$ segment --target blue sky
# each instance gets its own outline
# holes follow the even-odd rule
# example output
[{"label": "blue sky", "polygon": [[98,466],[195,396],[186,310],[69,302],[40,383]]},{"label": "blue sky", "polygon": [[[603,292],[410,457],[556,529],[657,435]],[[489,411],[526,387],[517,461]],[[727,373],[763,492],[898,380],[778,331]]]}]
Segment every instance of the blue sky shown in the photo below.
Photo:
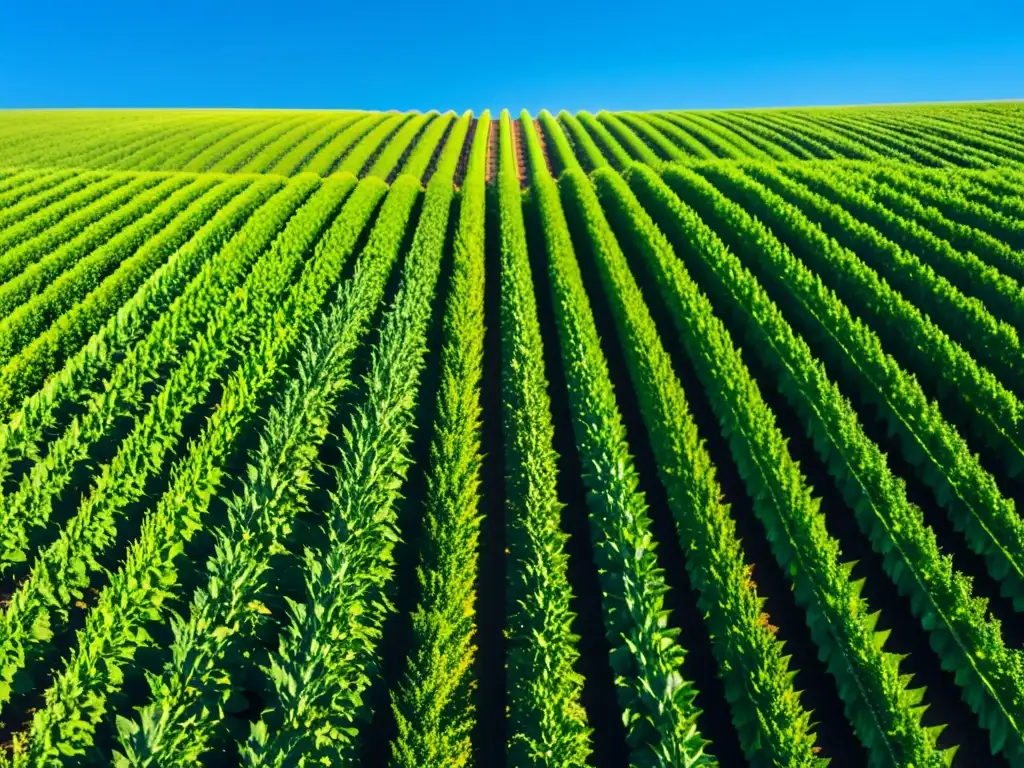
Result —
[{"label": "blue sky", "polygon": [[32,2],[7,1],[0,22],[0,107],[273,107],[397,109],[619,109],[698,108],[1024,98],[1024,0],[810,2],[592,3],[572,5],[531,0],[506,3],[312,2],[297,4],[250,2]]}]

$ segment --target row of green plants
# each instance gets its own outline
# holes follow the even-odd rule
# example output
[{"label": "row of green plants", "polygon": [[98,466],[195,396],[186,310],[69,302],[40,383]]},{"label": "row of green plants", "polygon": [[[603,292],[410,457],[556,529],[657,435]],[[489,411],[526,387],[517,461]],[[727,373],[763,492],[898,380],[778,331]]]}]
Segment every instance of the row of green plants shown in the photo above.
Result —
[{"label": "row of green plants", "polygon": [[397,168],[404,155],[410,147],[418,145],[422,132],[431,124],[439,121],[439,116],[436,112],[432,111],[419,115],[415,115],[403,123],[399,129],[392,135],[388,137],[382,146],[374,149],[378,153],[366,170],[366,174],[387,180]]},{"label": "row of green plants", "polygon": [[388,113],[371,113],[345,125],[344,129],[335,135],[312,157],[308,160],[308,164],[302,167],[303,171],[325,176],[337,170],[340,160],[365,136],[381,123],[388,118]]},{"label": "row of green plants", "polygon": [[[134,722],[121,721],[119,728],[122,751],[119,760],[126,765],[192,765],[209,750],[233,693],[233,679],[251,642],[272,611],[267,607],[271,569],[293,535],[297,517],[306,514],[320,447],[327,438],[332,416],[343,394],[354,384],[351,372],[354,353],[367,332],[398,254],[397,246],[402,236],[388,217],[358,259],[353,275],[341,288],[311,330],[296,367],[296,373],[271,408],[243,487],[227,502],[228,527],[219,533],[208,570],[212,573],[206,585],[194,593],[187,621],[178,620],[171,660],[151,685],[151,699]],[[343,243],[336,238],[334,248],[353,247],[358,230],[351,227]]]},{"label": "row of green plants", "polygon": [[[188,623],[179,620],[172,661],[151,685],[153,701],[142,709],[137,723],[121,721],[119,728],[123,750],[117,760],[126,765],[191,765],[207,751],[232,695],[232,677],[255,634],[268,617],[266,580],[275,560],[292,534],[296,518],[307,509],[305,496],[310,490],[319,448],[327,436],[331,417],[343,393],[352,385],[350,373],[354,351],[368,329],[398,253],[413,187],[408,176],[397,186],[353,272],[314,327],[298,363],[298,373],[272,407],[245,485],[228,504],[228,529],[217,536],[208,585],[194,594]],[[439,162],[442,174],[428,190],[413,246],[413,255],[406,271],[408,284],[395,301],[396,326],[415,316],[415,330],[402,329],[405,355],[422,354],[421,334],[433,279],[420,258],[441,258],[455,160],[450,153]],[[388,434],[402,443],[404,428],[395,414],[409,410],[408,394],[416,388],[415,370],[390,359],[377,362],[371,377],[386,375],[401,386],[394,412],[375,413],[368,421],[358,417],[348,435],[351,443],[378,455],[366,464],[359,458],[354,462],[375,478],[394,460],[393,443],[376,438],[364,441],[352,435],[383,423],[395,424],[399,431]],[[351,498],[336,511],[347,516],[355,506],[374,509],[374,502],[392,503],[398,489],[347,473],[338,481],[358,494],[370,494],[364,501]],[[256,730],[246,758],[258,762],[276,751],[280,758],[307,744],[295,731],[274,745],[262,742]],[[385,549],[377,554],[386,561],[392,544],[349,517],[331,529],[337,535],[348,527],[361,531],[364,550],[372,553],[374,543]],[[380,588],[382,570],[346,562],[336,564],[337,579],[366,576],[367,589]],[[288,638],[308,638],[325,620],[320,613],[309,616],[298,608]],[[330,232],[324,249],[339,252],[352,247],[359,229],[351,227]],[[298,694],[290,687],[280,696],[319,696],[340,680],[319,669],[315,685]],[[331,596],[338,601],[359,601],[367,593],[343,582]],[[313,651],[304,647],[301,663],[331,662],[329,653],[310,659],[327,639],[322,636]],[[361,639],[373,630],[361,624],[353,629]],[[338,616],[347,615],[353,602],[338,606]],[[312,676],[300,673],[294,683],[301,686]],[[364,181],[361,187],[377,190],[381,185]],[[367,609],[357,625],[374,613]],[[309,712],[300,704],[298,718]]]},{"label": "row of green plants", "polygon": [[416,574],[420,597],[412,615],[412,641],[404,673],[391,698],[397,733],[392,745],[392,766],[399,768],[439,765],[462,768],[473,764],[471,736],[476,720],[474,696],[476,589],[481,518],[482,414],[481,392],[485,335],[486,223],[487,191],[485,177],[490,114],[485,111],[474,135],[460,196],[458,224],[454,236],[451,279],[442,327],[443,335],[435,421],[431,438],[426,492],[422,507],[422,549]]},{"label": "row of green plants", "polygon": [[[172,470],[168,488],[143,520],[140,534],[130,546],[126,558],[86,615],[85,625],[71,658],[56,672],[45,707],[36,712],[28,733],[28,760],[34,764],[58,754],[85,754],[92,743],[93,731],[106,712],[108,696],[118,689],[124,665],[149,638],[145,628],[151,621],[166,621],[186,544],[204,527],[203,518],[230,475],[227,461],[242,435],[252,427],[262,401],[281,384],[289,361],[319,313],[384,191],[384,183],[371,179],[359,184],[322,238],[323,220],[354,182],[352,176],[340,176],[326,182],[279,236],[274,267],[265,286],[257,283],[248,290],[237,291],[230,306],[239,317],[260,316],[262,320],[237,367],[227,377],[219,403],[198,436]],[[392,187],[366,247],[396,252],[420,189],[414,180],[404,179]],[[175,400],[165,387],[132,436],[160,437],[150,427]],[[93,493],[90,500],[109,508],[130,486],[119,495]],[[295,280],[290,279],[294,266],[315,243],[317,247]],[[118,458],[131,453],[131,437],[121,445]],[[181,370],[189,371],[191,360],[186,357]],[[81,557],[84,541],[73,548]],[[270,313],[259,311],[265,302]]]},{"label": "row of green plants", "polygon": [[57,184],[27,195],[18,202],[4,206],[0,211],[0,231],[18,223],[38,217],[47,220],[46,216],[40,214],[79,192],[96,182],[110,177],[105,175],[85,172],[72,174]]},{"label": "row of green plants", "polygon": [[717,762],[705,751],[706,741],[699,732],[694,685],[683,678],[681,670],[685,652],[675,627],[667,626],[664,597],[667,587],[658,561],[644,494],[639,490],[640,480],[626,441],[626,431],[615,396],[555,180],[548,174],[534,125],[525,113],[520,120],[525,135],[531,176],[531,188],[544,237],[548,276],[576,446],[586,489],[590,536],[601,586],[604,627],[611,650],[610,662],[615,674],[616,692],[630,748],[630,765],[659,767],[711,765]]},{"label": "row of green plants", "polygon": [[[991,237],[1017,251],[1024,247],[1024,225],[1020,220],[1024,205],[1015,199],[1017,195],[1013,187],[999,184],[997,178],[978,174],[969,175],[961,171],[944,173],[940,178],[924,169],[905,167],[872,167],[857,169],[869,177],[890,184],[897,190],[906,192],[922,203],[934,208],[944,216],[963,225],[972,227],[987,233]],[[1024,278],[1020,255],[1007,254],[1000,249],[999,268],[1018,280]],[[992,187],[986,186],[986,181],[993,183]]]},{"label": "row of green plants", "polygon": [[996,269],[1006,278],[1019,282],[1024,276],[1021,258],[1010,245],[986,231],[990,224],[1006,217],[984,204],[968,198],[967,193],[953,188],[945,191],[941,198],[955,201],[956,208],[961,211],[975,211],[967,216],[949,216],[949,208],[940,209],[937,200],[928,195],[933,186],[894,166],[881,166],[876,173],[866,168],[847,167],[834,169],[846,180],[856,185],[894,213],[917,222],[961,252],[976,254],[989,269]]},{"label": "row of green plants", "polygon": [[500,316],[503,436],[505,468],[506,679],[508,718],[508,763],[527,766],[584,766],[590,753],[590,731],[581,701],[583,678],[575,669],[579,656],[573,628],[572,591],[568,578],[567,537],[561,527],[562,502],[558,498],[557,475],[558,471],[551,406],[544,363],[545,351],[539,322],[517,165],[513,149],[512,122],[507,110],[500,117],[498,188],[501,310]]},{"label": "row of green plants", "polygon": [[988,259],[983,260],[968,247],[956,247],[938,232],[942,222],[926,214],[924,223],[906,217],[877,201],[871,190],[862,190],[828,168],[796,166],[786,168],[786,173],[850,212],[862,222],[869,224],[891,242],[916,255],[937,274],[945,278],[966,297],[977,299],[994,318],[1017,328],[1022,327],[1021,287],[1015,278],[1005,273]]},{"label": "row of green plants", "polygon": [[689,576],[699,595],[699,607],[706,617],[721,678],[744,754],[755,766],[786,765],[819,766],[811,715],[801,704],[789,658],[763,606],[732,517],[713,464],[694,421],[686,395],[620,242],[628,247],[659,243],[661,234],[620,175],[604,168],[590,181],[577,172],[564,175],[560,184],[568,212],[586,229],[591,257],[610,305],[618,337],[657,464],[659,478],[666,491]]},{"label": "row of green plants", "polygon": [[124,174],[125,185],[117,185],[91,204],[69,215],[61,217],[55,222],[32,236],[19,241],[17,229],[31,224],[32,218],[5,231],[3,235],[10,235],[10,239],[0,258],[0,282],[5,283],[33,264],[78,236],[89,226],[127,204],[135,197],[166,178],[153,174]]},{"label": "row of green plants", "polygon": [[0,230],[0,249],[5,253],[46,231],[66,218],[135,178],[136,174],[120,173],[105,173],[97,172],[92,174],[84,173],[79,175],[88,179],[88,183],[77,191],[65,195],[27,216],[15,217]]},{"label": "row of green plants", "polygon": [[6,362],[59,315],[78,301],[123,259],[177,218],[196,200],[221,184],[219,178],[197,178],[193,180],[169,179],[158,187],[135,198],[126,206],[112,215],[110,228],[94,237],[88,230],[62,248],[45,256],[0,287],[0,327],[0,360]]},{"label": "row of green plants", "polygon": [[[217,218],[222,208],[250,185],[251,178],[229,179],[209,189],[152,236],[143,228],[122,232],[59,276],[52,284],[0,321],[0,328],[5,340],[0,346],[0,365],[6,368],[18,357],[33,357],[40,348],[37,342],[44,337],[55,339],[60,346],[72,352],[81,347],[137,290],[169,257],[192,239],[203,226]],[[40,383],[63,363],[62,357],[35,379]],[[155,229],[161,225],[155,221],[150,224]]]},{"label": "row of green plants", "polygon": [[[210,254],[218,251],[271,195],[283,185],[278,179],[266,178],[244,183],[237,194],[215,212],[185,244],[178,243],[168,251],[168,244],[150,240],[121,268],[132,271],[104,282],[84,301],[62,315],[0,369],[0,415],[7,417],[42,388],[50,386],[54,376],[63,373],[69,362],[81,359],[83,351],[98,338],[108,340],[112,322],[129,317],[139,320],[132,310],[146,303],[157,286],[166,286],[170,280],[193,276]],[[154,257],[162,259],[154,265]]]},{"label": "row of green plants", "polygon": [[860,595],[862,583],[851,578],[852,564],[842,562],[839,542],[829,534],[823,510],[789,451],[786,439],[726,327],[684,266],[690,255],[714,254],[725,248],[695,212],[683,203],[652,169],[639,165],[630,168],[626,178],[646,209],[654,212],[654,220],[666,228],[679,256],[663,237],[657,239],[649,229],[643,251],[644,261],[710,401],[779,564],[793,582],[795,600],[805,612],[809,630],[835,680],[849,720],[877,766],[900,761],[917,765],[947,765],[952,757],[935,747],[940,729],[927,729],[920,724],[922,689],[908,689],[908,680],[900,671],[900,656],[884,650],[886,633],[875,631],[877,616]]},{"label": "row of green plants", "polygon": [[251,154],[245,163],[234,169],[235,172],[256,174],[266,172],[273,168],[280,159],[310,133],[314,132],[321,126],[330,122],[331,118],[320,118],[310,121],[302,121],[289,124],[288,129],[281,133],[256,152]]},{"label": "row of green plants", "polygon": [[[204,400],[225,365],[232,359],[234,344],[258,337],[264,325],[280,311],[282,295],[291,294],[297,320],[293,329],[275,333],[282,344],[302,328],[302,305],[314,305],[330,285],[314,281],[336,278],[341,266],[321,277],[318,262],[344,263],[345,253],[314,260],[301,269],[303,278],[290,288],[294,274],[340,204],[356,184],[353,176],[340,176],[322,185],[277,237],[268,255],[248,283],[235,289],[227,302],[219,306],[198,338],[192,338],[160,391],[142,408],[112,458],[94,472],[91,487],[53,541],[35,550],[28,575],[21,581],[0,621],[0,670],[6,680],[39,655],[68,617],[71,602],[81,598],[100,566],[99,557],[116,541],[119,524],[143,498],[148,478],[160,472],[180,443],[183,419]],[[109,434],[109,420],[91,432],[70,428],[62,442],[50,446],[45,462],[35,464],[16,494],[4,498],[4,512],[23,525],[44,526],[60,496],[59,490],[71,481],[75,465],[89,458],[89,438],[95,441]],[[382,191],[375,195],[362,195],[349,203],[351,217],[365,223]],[[49,472],[44,483],[33,483],[33,474],[49,465],[60,472]],[[11,552],[5,559],[8,564],[29,554],[23,550]],[[344,227],[348,219],[344,211],[337,227]]]},{"label": "row of green plants", "polygon": [[[992,745],[999,750],[1006,741],[1009,754],[1019,752],[1020,657],[1003,643],[998,623],[986,617],[986,603],[971,594],[970,580],[953,569],[951,560],[941,555],[934,532],[925,523],[922,511],[908,501],[904,484],[890,473],[884,453],[865,435],[857,414],[803,339],[798,337],[752,273],[719,241],[716,248],[693,252],[719,305],[729,310],[752,348],[765,363],[799,416],[816,449],[864,531],[882,557],[885,569],[925,624],[943,664],[956,670],[967,699],[987,698],[989,704],[981,722],[992,731]],[[883,354],[879,340],[852,322],[848,312],[763,226],[694,173],[682,168],[663,172],[670,185],[680,189],[748,261],[769,261],[759,271],[772,273],[777,281],[786,285],[821,328],[808,334],[808,338],[824,338],[847,356],[840,367],[877,391],[876,399],[888,398],[897,425],[928,424],[926,401],[914,382]]]},{"label": "row of green plants", "polygon": [[306,170],[305,166],[313,158],[318,156],[319,151],[351,125],[363,117],[362,113],[354,112],[328,120],[322,127],[313,131],[293,146],[269,169],[270,173],[291,176]]},{"label": "row of green plants", "polygon": [[[7,297],[4,303],[6,313],[29,299],[42,287],[61,274],[68,264],[72,264],[147,212],[146,205],[152,206],[158,203],[172,191],[188,183],[184,176],[178,179],[166,174],[138,174],[126,185],[114,190],[97,201],[26,241],[15,245],[0,255],[0,286]],[[19,291],[16,279],[31,282],[34,273],[39,273],[40,277]]]},{"label": "row of green plants", "polygon": [[0,206],[6,209],[64,182],[75,175],[74,171],[63,169],[35,170],[27,169],[14,172],[0,187]]},{"label": "row of green plants", "polygon": [[[6,433],[29,441],[17,446],[28,453],[39,448],[38,441],[47,442],[44,460],[35,462],[20,478],[14,490],[0,498],[0,512],[8,530],[15,530],[14,525],[38,527],[47,525],[53,507],[75,476],[75,469],[90,458],[94,446],[112,434],[119,419],[139,419],[151,411],[158,424],[186,413],[201,401],[219,368],[237,355],[230,341],[243,341],[271,309],[277,294],[285,289],[307,249],[356,182],[353,176],[338,177],[330,186],[322,184],[288,226],[274,234],[274,244],[242,286],[228,284],[219,304],[203,306],[180,306],[181,312],[163,314],[142,341],[132,346],[110,374],[100,391],[92,395],[84,412],[71,420],[59,438],[46,440],[45,426],[32,435],[21,431]],[[164,446],[138,468],[157,470],[164,455],[177,443],[177,431],[172,429],[157,444]],[[25,560],[25,547],[7,550],[0,558],[0,569]],[[235,313],[229,302],[254,294],[251,315]],[[148,396],[146,383],[161,390],[166,404],[154,412],[154,399]],[[172,380],[182,395],[170,400],[166,390]],[[191,355],[195,371],[182,370],[182,358]],[[121,482],[122,477],[114,475],[107,482]],[[22,455],[11,453],[8,460],[18,460]],[[197,309],[201,313],[197,319],[188,315]],[[16,417],[11,424],[25,423]]]},{"label": "row of green plants", "polygon": [[[1022,555],[1018,544],[1024,532],[1012,500],[1003,494],[994,478],[934,402],[930,402],[920,383],[900,370],[899,361],[912,360],[910,371],[926,372],[933,382],[947,382],[947,389],[978,414],[984,440],[1002,446],[1002,458],[1012,475],[1020,471],[1018,430],[1020,407],[1014,396],[911,304],[854,255],[831,240],[795,207],[739,171],[706,171],[709,178],[728,192],[743,208],[761,217],[824,283],[835,289],[838,300],[818,314],[835,318],[839,307],[868,315],[841,346],[840,360],[861,382],[860,394],[877,410],[900,440],[901,451],[960,530],[965,531],[972,548],[985,556],[992,575],[1003,582],[1018,604],[1021,596]],[[822,292],[816,281],[804,280],[805,293]],[[892,360],[882,353],[883,347],[894,353]]]},{"label": "row of green plants", "polygon": [[393,610],[394,548],[406,528],[399,519],[398,503],[411,463],[410,450],[420,383],[426,361],[426,345],[454,195],[451,167],[429,183],[397,293],[382,322],[380,337],[373,349],[360,400],[342,429],[330,506],[320,526],[321,543],[302,552],[306,599],[288,602],[287,623],[279,637],[278,647],[263,668],[275,700],[254,726],[240,753],[246,766],[285,766],[300,762],[353,767],[360,765],[360,726],[372,717],[373,699],[370,689],[383,678],[379,646],[386,617]]},{"label": "row of green plants", "polygon": [[[46,524],[34,512],[15,524],[19,508],[29,501],[31,488],[66,483],[65,475],[74,468],[75,457],[106,435],[113,422],[140,414],[146,402],[144,387],[160,379],[161,370],[179,357],[218,307],[224,304],[270,245],[296,210],[321,183],[317,177],[303,176],[284,186],[274,178],[250,186],[262,201],[236,232],[223,231],[226,240],[202,238],[182,249],[150,277],[140,290],[42,387],[24,400],[19,408],[0,428],[0,476],[3,480],[0,509],[4,530],[13,533],[23,526]],[[13,535],[0,549],[0,571],[6,571],[12,563],[23,560],[27,542],[12,544]],[[12,393],[5,391],[5,415],[18,403]],[[36,459],[24,476],[15,468]],[[61,415],[74,411],[76,406],[83,409],[65,422]],[[39,461],[45,447],[47,459]]]},{"label": "row of green plants", "polygon": [[92,159],[94,167],[120,167],[151,171],[185,168],[192,159],[211,147],[218,148],[223,146],[223,141],[251,133],[247,126],[236,124],[223,125],[219,128],[209,127],[199,131],[188,130],[176,131],[155,141],[141,141],[127,146],[119,142],[106,153]]}]

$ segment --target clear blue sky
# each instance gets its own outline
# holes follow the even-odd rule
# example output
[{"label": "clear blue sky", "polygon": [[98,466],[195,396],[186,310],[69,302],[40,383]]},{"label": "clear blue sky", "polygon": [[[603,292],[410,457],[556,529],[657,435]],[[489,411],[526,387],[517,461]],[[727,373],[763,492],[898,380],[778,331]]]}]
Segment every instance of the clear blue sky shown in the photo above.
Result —
[{"label": "clear blue sky", "polygon": [[547,1],[417,3],[407,2],[198,2],[194,0],[107,2],[6,0],[0,21],[0,107],[273,107],[403,109],[615,109],[694,108],[1024,98],[1024,0],[808,2],[687,2],[567,4]]}]

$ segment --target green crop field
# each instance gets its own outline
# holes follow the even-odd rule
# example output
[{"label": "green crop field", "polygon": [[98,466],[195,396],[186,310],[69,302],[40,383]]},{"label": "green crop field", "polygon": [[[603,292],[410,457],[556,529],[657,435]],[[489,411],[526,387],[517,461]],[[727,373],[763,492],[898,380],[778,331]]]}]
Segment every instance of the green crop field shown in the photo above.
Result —
[{"label": "green crop field", "polygon": [[7,111],[0,123],[0,766],[389,766],[395,768],[854,767],[1024,766],[1024,322],[1024,103],[767,110],[494,115],[344,111]]}]

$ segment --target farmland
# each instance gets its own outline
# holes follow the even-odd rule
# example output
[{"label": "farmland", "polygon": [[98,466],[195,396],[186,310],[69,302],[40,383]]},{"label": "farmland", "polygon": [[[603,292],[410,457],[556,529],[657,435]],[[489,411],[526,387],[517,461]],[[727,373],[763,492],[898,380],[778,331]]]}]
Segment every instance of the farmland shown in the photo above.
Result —
[{"label": "farmland", "polygon": [[521,767],[1024,766],[1024,386],[1024,104],[1006,103],[700,112],[463,113],[267,111],[10,111],[0,118],[0,765]]}]

